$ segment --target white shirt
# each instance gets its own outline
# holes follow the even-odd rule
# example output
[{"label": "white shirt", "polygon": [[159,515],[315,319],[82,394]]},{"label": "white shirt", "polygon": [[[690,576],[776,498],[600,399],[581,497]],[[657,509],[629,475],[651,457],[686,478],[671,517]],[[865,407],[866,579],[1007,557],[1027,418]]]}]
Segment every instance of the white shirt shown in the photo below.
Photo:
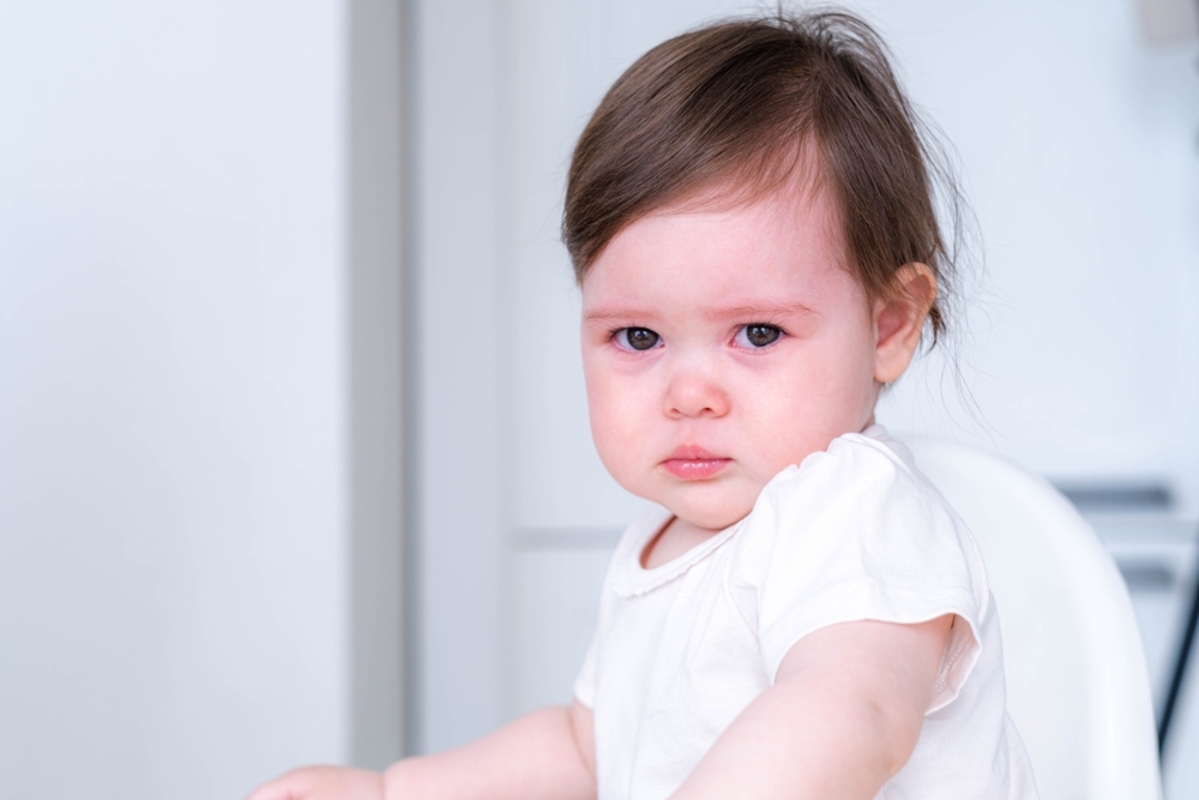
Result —
[{"label": "white shirt", "polygon": [[622,537],[605,578],[598,628],[575,687],[576,698],[594,711],[599,800],[655,800],[672,795],[737,714],[770,685],[785,654],[804,635],[834,623],[867,619],[911,624],[956,614],[917,745],[908,763],[881,789],[879,799],[1036,798],[1028,757],[1006,713],[1000,632],[979,550],[966,526],[915,467],[907,450],[876,425],[862,434],[847,434],[796,466],[787,467],[764,488],[749,516],[666,564],[647,570],[640,565],[641,552],[672,516],[660,508],[633,522]]}]

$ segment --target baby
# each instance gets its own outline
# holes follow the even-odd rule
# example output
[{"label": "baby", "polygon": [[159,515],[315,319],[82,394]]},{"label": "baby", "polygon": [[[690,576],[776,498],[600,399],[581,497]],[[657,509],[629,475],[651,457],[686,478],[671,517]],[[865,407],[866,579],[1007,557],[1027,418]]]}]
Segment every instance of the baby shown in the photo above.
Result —
[{"label": "baby", "polygon": [[934,210],[924,146],[875,33],[849,14],[828,13],[720,23],[670,40],[641,57],[612,87],[581,136],[570,169],[563,231],[583,295],[582,347],[592,431],[603,464],[623,487],[659,506],[626,530],[605,578],[598,629],[575,686],[573,705],[533,713],[460,750],[399,761],[383,774],[329,767],[297,770],[257,790],[250,800],[469,798],[1036,798],[1029,762],[1006,713],[999,627],[978,550],[967,528],[915,468],[907,451],[873,422],[878,394],[906,370],[928,328],[935,340],[946,324],[936,297],[950,267]]}]

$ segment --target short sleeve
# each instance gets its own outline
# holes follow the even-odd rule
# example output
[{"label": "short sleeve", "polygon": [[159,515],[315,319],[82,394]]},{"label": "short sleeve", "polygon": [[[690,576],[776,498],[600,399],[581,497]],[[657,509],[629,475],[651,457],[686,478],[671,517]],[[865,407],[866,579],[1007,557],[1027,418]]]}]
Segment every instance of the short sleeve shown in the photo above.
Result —
[{"label": "short sleeve", "polygon": [[889,446],[866,436],[855,434],[836,439],[828,450],[809,456],[800,467],[789,467],[766,486],[746,523],[729,586],[742,614],[756,629],[766,668],[772,680],[789,649],[808,633],[841,622],[872,620],[912,624],[957,614],[935,683],[929,713],[949,704],[957,695],[979,656],[983,618],[989,606],[989,591],[979,552],[968,529],[931,485]]}]

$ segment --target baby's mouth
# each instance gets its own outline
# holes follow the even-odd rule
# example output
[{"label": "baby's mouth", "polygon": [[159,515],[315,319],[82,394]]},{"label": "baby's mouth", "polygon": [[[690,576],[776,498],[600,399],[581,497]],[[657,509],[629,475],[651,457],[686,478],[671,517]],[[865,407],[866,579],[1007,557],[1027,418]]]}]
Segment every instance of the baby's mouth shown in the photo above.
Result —
[{"label": "baby's mouth", "polygon": [[662,462],[662,466],[674,476],[686,480],[700,480],[713,477],[721,471],[730,463],[732,459],[714,454],[698,446],[686,445],[675,449],[668,458]]}]

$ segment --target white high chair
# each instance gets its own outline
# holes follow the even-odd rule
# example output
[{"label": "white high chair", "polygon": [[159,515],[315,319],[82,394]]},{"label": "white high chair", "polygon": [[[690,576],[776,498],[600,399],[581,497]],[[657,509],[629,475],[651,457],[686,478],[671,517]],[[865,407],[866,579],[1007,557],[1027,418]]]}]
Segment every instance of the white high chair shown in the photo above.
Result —
[{"label": "white high chair", "polygon": [[914,441],[911,446],[918,465],[972,529],[982,549],[1001,623],[1009,710],[1029,753],[1042,800],[1153,800],[1162,796],[1151,693],[1141,640],[1126,586],[1111,556],[1073,506],[1046,481],[1000,459],[960,446],[942,442]]}]

